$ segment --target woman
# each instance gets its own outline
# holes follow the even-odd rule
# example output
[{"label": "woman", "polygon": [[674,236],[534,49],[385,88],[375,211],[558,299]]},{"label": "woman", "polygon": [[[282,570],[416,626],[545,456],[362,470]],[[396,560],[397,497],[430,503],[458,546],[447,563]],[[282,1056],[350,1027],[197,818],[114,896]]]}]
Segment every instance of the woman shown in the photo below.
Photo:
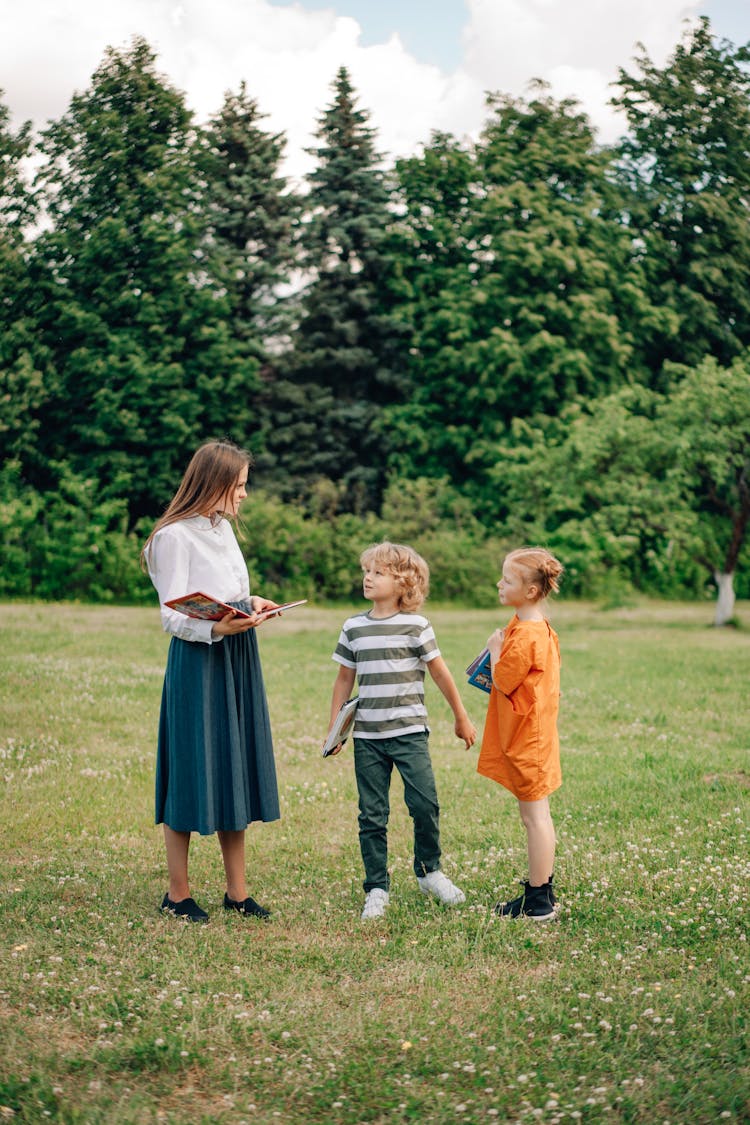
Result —
[{"label": "woman", "polygon": [[[156,823],[163,823],[169,884],[160,909],[191,922],[207,922],[208,916],[191,896],[188,875],[190,833],[218,834],[226,876],[225,909],[266,919],[270,913],[248,895],[245,878],[245,830],[252,821],[274,821],[280,816],[271,733],[255,631],[261,612],[278,604],[250,593],[247,567],[230,522],[235,521],[244,498],[252,456],[229,441],[211,441],[197,449],[172,500],[146,542],[142,557],[160,599],[163,628],[171,634],[161,706],[156,773]],[[249,617],[229,612],[218,621],[192,619],[166,606],[166,602],[200,590],[247,613]]]}]

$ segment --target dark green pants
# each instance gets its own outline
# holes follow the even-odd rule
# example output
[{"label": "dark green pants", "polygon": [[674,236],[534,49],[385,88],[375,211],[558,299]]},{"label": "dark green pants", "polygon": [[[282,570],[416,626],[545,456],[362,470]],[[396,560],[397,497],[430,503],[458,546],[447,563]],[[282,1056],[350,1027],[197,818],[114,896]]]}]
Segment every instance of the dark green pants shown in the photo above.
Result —
[{"label": "dark green pants", "polygon": [[359,842],[365,870],[364,892],[377,888],[389,890],[389,877],[387,865],[387,825],[390,811],[389,798],[390,781],[394,765],[398,770],[404,783],[405,802],[414,824],[414,871],[418,877],[440,868],[439,808],[433,771],[428,749],[427,731],[393,738],[381,739],[354,738],[354,759],[359,798]]}]

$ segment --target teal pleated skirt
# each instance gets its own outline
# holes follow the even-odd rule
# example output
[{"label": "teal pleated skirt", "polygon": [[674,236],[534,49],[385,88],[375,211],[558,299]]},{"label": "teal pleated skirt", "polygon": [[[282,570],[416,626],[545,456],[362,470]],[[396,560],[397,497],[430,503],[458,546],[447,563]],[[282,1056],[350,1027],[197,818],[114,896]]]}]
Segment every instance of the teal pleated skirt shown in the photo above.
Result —
[{"label": "teal pleated skirt", "polygon": [[169,647],[160,716],[156,769],[155,820],[177,831],[207,834],[245,829],[251,822],[277,820],[280,815],[276,774],[269,717],[255,630],[251,630],[212,644],[186,641],[173,637]]}]

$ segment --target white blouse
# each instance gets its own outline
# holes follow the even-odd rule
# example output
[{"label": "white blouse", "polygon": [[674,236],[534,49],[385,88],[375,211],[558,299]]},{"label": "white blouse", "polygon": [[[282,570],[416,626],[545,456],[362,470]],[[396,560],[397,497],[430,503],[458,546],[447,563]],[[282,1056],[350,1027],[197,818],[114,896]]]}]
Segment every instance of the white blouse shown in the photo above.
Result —
[{"label": "white blouse", "polygon": [[222,518],[214,525],[208,517],[194,516],[163,527],[156,534],[151,543],[147,561],[150,576],[159,596],[162,624],[165,631],[183,640],[212,643],[223,638],[210,636],[213,622],[190,618],[165,606],[165,601],[199,591],[225,602],[246,600],[250,595],[249,578],[246,563],[228,519]]}]

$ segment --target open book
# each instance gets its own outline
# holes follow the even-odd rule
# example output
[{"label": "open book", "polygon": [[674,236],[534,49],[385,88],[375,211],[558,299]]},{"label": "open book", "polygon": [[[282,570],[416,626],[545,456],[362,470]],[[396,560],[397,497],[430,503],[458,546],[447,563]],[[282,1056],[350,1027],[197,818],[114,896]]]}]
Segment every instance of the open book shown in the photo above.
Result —
[{"label": "open book", "polygon": [[354,697],[342,704],[325,741],[322,753],[324,757],[330,756],[339,744],[345,741],[353,727],[356,709],[358,702],[358,697]]},{"label": "open book", "polygon": [[[237,617],[248,618],[253,615],[229,605],[213,597],[202,592],[195,592],[163,603],[167,606],[190,617],[208,620],[219,620],[229,613],[234,613]],[[265,611],[258,615],[259,621],[263,621],[284,611],[306,603],[307,599],[283,604]]]},{"label": "open book", "polygon": [[489,650],[485,648],[466,669],[469,684],[489,693],[491,691],[492,683],[491,661],[490,657]]}]

